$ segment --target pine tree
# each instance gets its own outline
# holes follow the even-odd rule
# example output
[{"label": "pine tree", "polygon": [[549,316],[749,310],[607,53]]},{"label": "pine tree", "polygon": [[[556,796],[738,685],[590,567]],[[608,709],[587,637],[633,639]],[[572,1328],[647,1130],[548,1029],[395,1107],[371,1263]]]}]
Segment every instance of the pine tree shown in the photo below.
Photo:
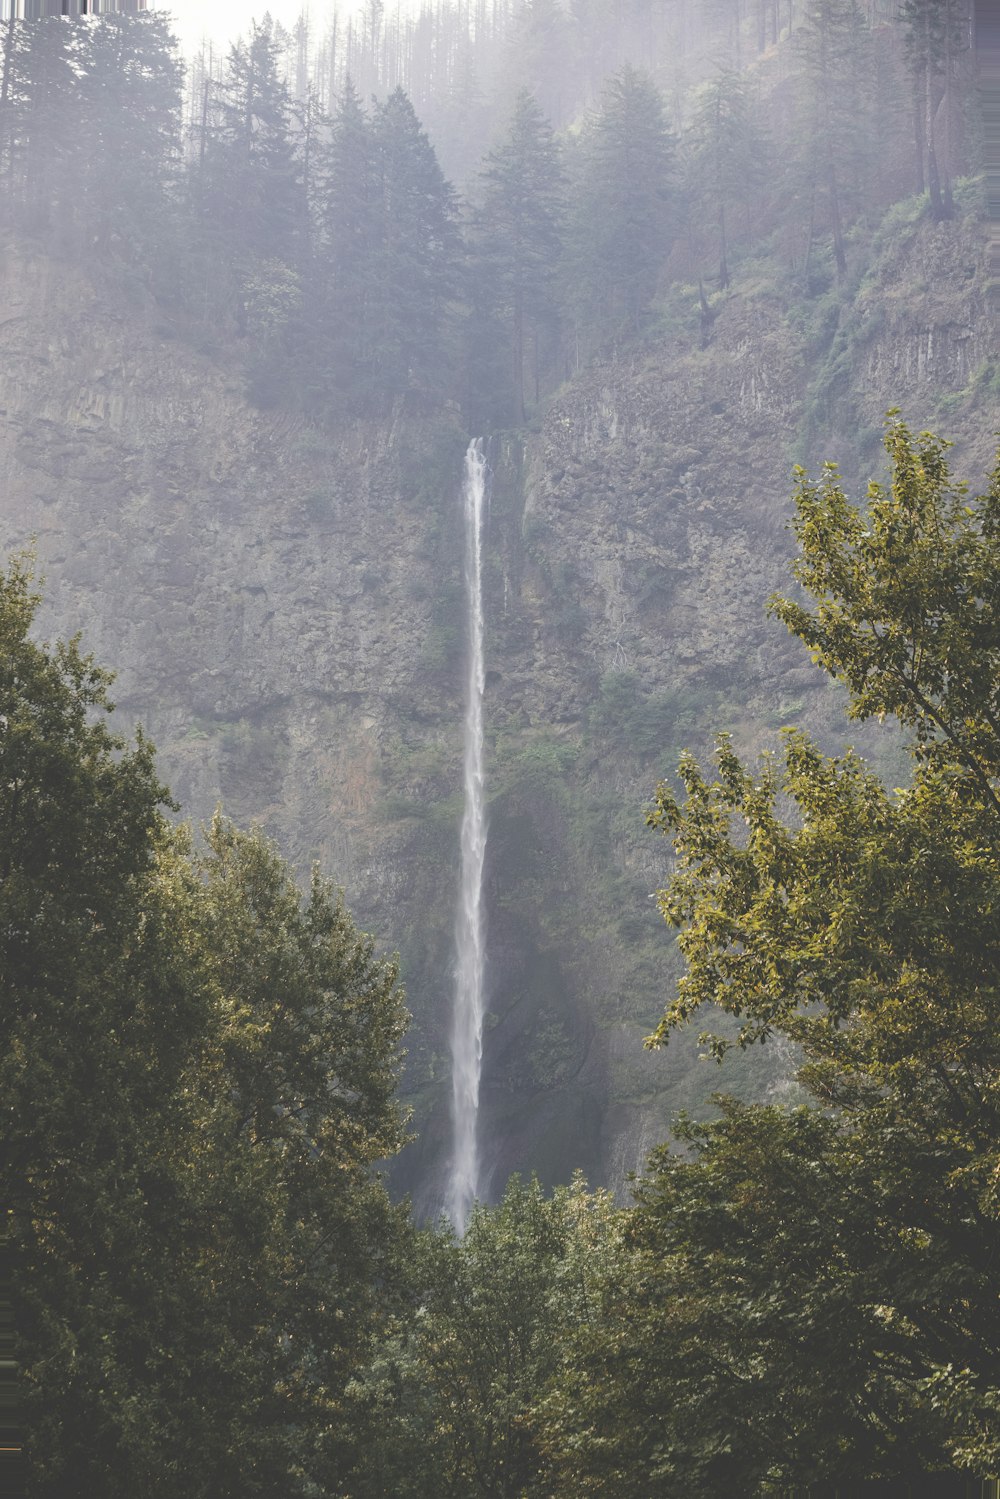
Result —
[{"label": "pine tree", "polygon": [[808,268],[816,233],[821,204],[825,202],[837,273],[846,272],[845,219],[848,208],[862,200],[878,140],[873,113],[877,103],[871,83],[874,57],[870,33],[856,0],[810,0],[804,21],[795,34],[799,61],[799,112],[802,146],[799,164],[809,205],[806,262]]},{"label": "pine tree", "polygon": [[540,342],[546,330],[552,335],[557,321],[556,278],[562,251],[563,217],[563,176],[554,135],[531,92],[520,91],[507,135],[488,155],[481,173],[482,201],[475,219],[476,243],[474,274],[492,313],[505,328],[510,344],[515,409],[521,422],[525,419],[525,362],[529,337],[533,364],[533,392],[535,403],[539,398]]},{"label": "pine tree", "polygon": [[154,12],[132,15],[104,15],[81,28],[78,52],[80,70],[78,132],[82,142],[77,189],[81,215],[86,220],[88,247],[104,257],[109,251],[139,267],[172,243],[179,164],[182,68],[166,17]]},{"label": "pine tree", "polygon": [[351,79],[347,80],[334,115],[329,140],[321,149],[317,172],[318,235],[317,262],[318,293],[322,310],[323,363],[330,386],[343,398],[361,389],[366,378],[372,294],[371,278],[379,224],[375,193],[374,145],[371,128]]},{"label": "pine tree", "polygon": [[722,289],[729,285],[729,251],[731,227],[727,212],[731,205],[741,205],[747,208],[755,192],[760,190],[766,171],[768,143],[759,125],[751,86],[744,76],[722,72],[699,90],[688,142],[693,149],[691,165],[695,195],[711,213],[717,224],[719,255],[719,284]]},{"label": "pine tree", "polygon": [[205,213],[228,254],[243,262],[276,259],[294,265],[301,245],[305,215],[305,202],[292,128],[290,97],[278,69],[279,44],[268,16],[252,26],[249,41],[233,45],[220,88],[222,122],[207,147]]},{"label": "pine tree", "polygon": [[581,149],[582,156],[573,239],[574,279],[583,288],[585,322],[595,324],[604,336],[623,327],[633,333],[640,328],[655,293],[659,274],[671,246],[674,143],[666,122],[662,98],[651,76],[627,64],[605,84],[597,114],[590,119]]},{"label": "pine tree", "polygon": [[[963,19],[959,0],[904,0],[901,10],[906,58],[914,88],[914,129],[919,189],[928,192],[933,216],[938,220],[952,217],[954,212],[951,184],[951,151],[957,59],[963,48]],[[942,103],[945,133],[944,152],[938,150],[937,116]]]},{"label": "pine tree", "polygon": [[435,153],[404,91],[398,87],[375,111],[372,122],[373,177],[376,235],[370,270],[370,298],[367,320],[367,346],[373,382],[380,399],[389,399],[407,391],[434,396],[440,392],[445,374],[445,327],[447,307],[456,290],[459,245],[453,191],[442,175]]}]

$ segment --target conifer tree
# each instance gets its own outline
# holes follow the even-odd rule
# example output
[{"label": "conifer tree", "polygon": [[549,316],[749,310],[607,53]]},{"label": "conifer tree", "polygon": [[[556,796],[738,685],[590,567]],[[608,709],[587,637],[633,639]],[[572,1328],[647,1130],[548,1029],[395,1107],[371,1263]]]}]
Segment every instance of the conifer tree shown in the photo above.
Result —
[{"label": "conifer tree", "polygon": [[[951,151],[957,58],[963,49],[963,18],[959,0],[904,0],[901,10],[906,57],[914,87],[914,128],[919,188],[928,192],[933,216],[938,219],[951,218],[954,212],[951,184]],[[937,118],[942,104],[945,136],[943,153],[939,151]]]},{"label": "conifer tree", "polygon": [[227,252],[241,261],[276,259],[294,265],[302,241],[305,204],[292,127],[290,98],[278,68],[280,45],[269,16],[252,25],[249,39],[232,47],[220,88],[221,124],[208,144],[206,212],[216,233],[220,234]]},{"label": "conifer tree", "polygon": [[796,32],[800,86],[799,109],[802,144],[800,167],[808,209],[806,262],[808,266],[823,202],[832,239],[837,274],[846,272],[845,219],[847,208],[860,200],[872,163],[878,133],[873,124],[876,104],[871,86],[873,57],[870,33],[856,0],[810,0],[803,22]]},{"label": "conifer tree", "polygon": [[133,15],[104,15],[80,29],[78,56],[80,70],[78,132],[80,143],[77,192],[84,206],[91,249],[105,257],[109,250],[137,267],[164,253],[164,240],[173,241],[179,156],[182,68],[166,17],[155,11]]},{"label": "conifer tree", "polygon": [[324,362],[332,388],[343,397],[359,390],[367,376],[369,327],[371,318],[373,260],[379,229],[372,130],[357,93],[348,77],[333,117],[329,140],[321,150],[317,168],[319,237],[317,263],[323,319]]},{"label": "conifer tree", "polygon": [[717,225],[719,256],[718,282],[721,288],[729,286],[730,208],[734,205],[747,206],[765,178],[768,144],[758,123],[751,86],[744,76],[723,72],[703,85],[698,95],[689,140],[692,147],[692,173],[696,195],[709,210]]},{"label": "conifer tree", "polygon": [[563,214],[563,176],[552,130],[531,93],[524,89],[518,95],[507,136],[488,154],[481,175],[483,188],[481,205],[475,219],[477,278],[491,310],[505,328],[510,345],[515,411],[522,422],[525,418],[525,365],[530,338],[533,369],[533,399],[539,400],[540,343],[546,329],[552,334],[557,318],[556,281],[562,250]]},{"label": "conifer tree", "polygon": [[402,88],[397,88],[374,112],[371,129],[376,230],[371,263],[367,341],[373,383],[382,401],[408,391],[433,397],[440,392],[445,375],[445,327],[447,306],[456,293],[459,244],[453,191],[444,178],[432,146]]},{"label": "conifer tree", "polygon": [[640,328],[656,290],[659,273],[671,246],[674,143],[666,122],[662,98],[651,76],[628,64],[606,83],[596,115],[590,119],[583,143],[573,236],[573,279],[582,289],[587,314],[605,335],[623,327],[632,333]]}]

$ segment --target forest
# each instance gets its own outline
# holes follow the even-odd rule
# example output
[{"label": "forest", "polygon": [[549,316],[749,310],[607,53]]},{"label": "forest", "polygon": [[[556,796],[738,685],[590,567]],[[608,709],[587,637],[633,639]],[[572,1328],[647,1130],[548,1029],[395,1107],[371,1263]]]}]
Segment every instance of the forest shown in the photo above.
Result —
[{"label": "forest", "polygon": [[[1000,1073],[1000,456],[979,495],[957,478],[946,440],[888,412],[882,468],[858,500],[835,465],[794,471],[792,576],[767,609],[816,674],[839,684],[843,736],[871,722],[895,727],[900,787],[851,747],[831,752],[805,728],[783,728],[776,748],[746,756],[729,733],[684,753],[646,808],[647,838],[669,849],[669,874],[657,896],[665,961],[675,931],[682,976],[663,985],[650,1051],[662,1058],[696,1019],[723,1084],[709,1114],[681,1114],[624,1197],[579,1175],[552,1190],[516,1174],[457,1231],[395,1199],[384,1174],[412,1131],[400,1093],[409,1018],[399,971],[317,868],[308,882],[259,827],[185,823],[144,733],[114,728],[113,675],[79,639],[40,640],[43,589],[30,553],[10,558],[0,579],[0,945],[3,1285],[13,1313],[18,1436],[27,1499],[472,1498],[991,1493],[1000,1473],[1000,1305],[997,1294]],[[669,326],[710,350],[735,280],[768,269],[808,317],[849,278],[859,245],[903,222],[977,223],[984,217],[970,13],[961,0],[622,0],[435,7],[392,21],[376,0],[361,15],[287,33],[265,16],[220,58],[208,48],[186,69],[161,14],[1,25],[0,221],[7,246],[77,269],[129,316],[153,317],[180,343],[234,371],[251,406],[335,434],[448,414],[464,434],[529,431],[587,370],[639,358]],[[782,1096],[753,1103],[725,1089],[727,1059],[779,1049],[791,1060]],[[657,737],[662,717],[639,717],[618,670],[595,711]]]}]

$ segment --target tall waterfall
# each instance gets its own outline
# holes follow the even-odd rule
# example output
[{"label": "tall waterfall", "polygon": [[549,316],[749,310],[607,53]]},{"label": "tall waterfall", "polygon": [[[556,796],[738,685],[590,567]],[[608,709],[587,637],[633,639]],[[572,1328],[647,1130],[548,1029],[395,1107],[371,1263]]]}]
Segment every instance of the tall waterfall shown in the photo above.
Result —
[{"label": "tall waterfall", "polygon": [[482,889],[486,835],[483,759],[484,630],[482,596],[482,536],[487,480],[487,464],[481,441],[474,440],[466,452],[464,474],[465,574],[468,626],[468,655],[464,726],[464,808],[461,831],[460,891],[456,923],[456,976],[452,1033],[453,1099],[452,1103],[453,1151],[446,1209],[457,1231],[461,1233],[480,1188],[478,1120],[484,1010],[484,941]]}]

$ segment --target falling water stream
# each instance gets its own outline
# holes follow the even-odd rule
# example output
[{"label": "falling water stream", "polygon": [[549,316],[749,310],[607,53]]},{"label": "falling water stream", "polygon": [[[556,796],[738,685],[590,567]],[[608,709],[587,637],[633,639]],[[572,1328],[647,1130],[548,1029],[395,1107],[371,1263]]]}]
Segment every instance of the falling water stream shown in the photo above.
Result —
[{"label": "falling water stream", "polygon": [[464,473],[465,575],[468,627],[468,655],[464,726],[464,808],[461,831],[460,887],[456,925],[456,965],[452,1039],[453,1098],[452,1102],[453,1148],[446,1210],[457,1231],[463,1233],[470,1210],[480,1191],[478,1121],[484,1010],[484,938],[482,890],[486,835],[483,759],[483,697],[485,681],[483,641],[482,570],[482,536],[487,480],[487,464],[481,440],[474,440],[466,452]]}]

